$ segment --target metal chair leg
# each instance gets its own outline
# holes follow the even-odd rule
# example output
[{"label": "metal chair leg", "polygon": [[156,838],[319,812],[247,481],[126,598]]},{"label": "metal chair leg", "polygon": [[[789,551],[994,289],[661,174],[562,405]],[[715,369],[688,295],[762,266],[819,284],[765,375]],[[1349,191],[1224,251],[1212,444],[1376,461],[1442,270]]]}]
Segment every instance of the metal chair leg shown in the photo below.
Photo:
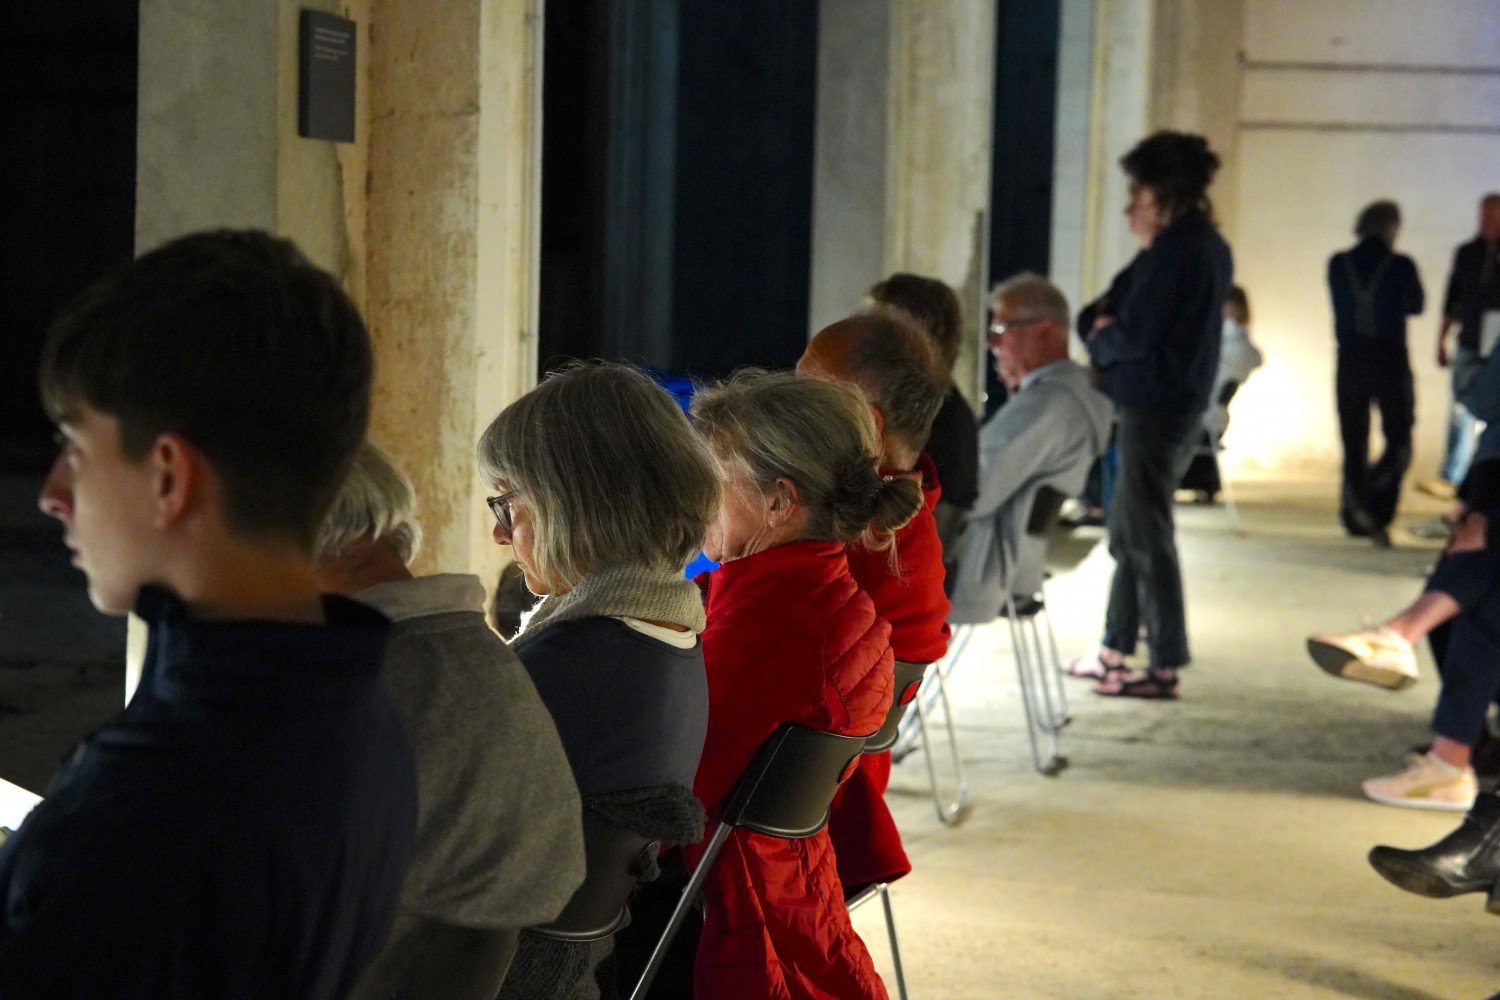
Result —
[{"label": "metal chair leg", "polygon": [[1219,479],[1226,509],[1232,528],[1236,530],[1240,530],[1241,524],[1238,509],[1235,499],[1231,482],[1224,474],[1216,451],[1214,455],[1215,465],[1219,472]]},{"label": "metal chair leg", "polygon": [[921,691],[915,700],[918,732],[922,745],[934,806],[940,821],[947,826],[957,826],[966,817],[970,803],[970,790],[964,774],[962,761],[957,742],[956,727],[946,687],[946,678],[942,671],[933,669],[925,682],[933,684],[936,699],[941,702],[948,734],[948,742],[955,781],[955,791],[952,800],[947,799],[941,794],[931,742],[930,699],[923,697]]},{"label": "metal chair leg", "polygon": [[883,905],[896,981],[899,1000],[908,1000],[908,997],[894,917],[887,884],[881,883],[878,889]]},{"label": "metal chair leg", "polygon": [[[1048,698],[1047,680],[1040,672],[1045,670],[1040,642],[1040,634],[1032,620],[1031,625],[1032,636],[1028,638],[1026,626],[1018,617],[1013,595],[1007,592],[1005,606],[1025,718],[1033,765],[1043,775],[1054,776],[1068,764],[1061,754],[1059,738],[1053,709]],[[1043,754],[1042,743],[1047,742],[1047,752]]]},{"label": "metal chair leg", "polygon": [[[928,711],[932,709],[938,697],[938,684],[932,680],[934,675],[940,676],[944,682],[952,675],[972,635],[973,626],[961,625],[953,628],[948,650],[944,657],[936,662],[924,679],[917,698],[924,699]],[[919,737],[918,732],[922,725],[918,713],[909,708],[898,728],[898,735],[891,751],[893,761],[898,762],[914,750]]]},{"label": "metal chair leg", "polygon": [[878,895],[881,899],[897,986],[899,1000],[907,1000],[907,993],[890,895],[888,883],[876,883],[865,888],[854,897],[848,900],[846,905],[851,912]]},{"label": "metal chair leg", "polygon": [[1044,585],[1040,593],[1042,602],[1040,615],[1044,618],[1050,656],[1050,667],[1049,676],[1056,682],[1056,696],[1059,712],[1054,723],[1059,727],[1066,725],[1071,721],[1071,717],[1066,685],[1064,681],[1063,667],[1052,623]]},{"label": "metal chair leg", "polygon": [[727,823],[720,823],[710,841],[699,864],[689,880],[636,986],[630,995],[630,1000],[644,1000],[682,923],[703,885],[712,866],[733,828]]}]

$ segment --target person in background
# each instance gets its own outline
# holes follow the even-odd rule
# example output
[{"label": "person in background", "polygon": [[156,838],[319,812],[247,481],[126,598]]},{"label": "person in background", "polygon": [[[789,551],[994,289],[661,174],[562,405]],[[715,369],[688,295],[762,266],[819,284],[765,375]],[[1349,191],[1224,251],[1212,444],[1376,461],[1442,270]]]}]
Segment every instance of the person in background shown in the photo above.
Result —
[{"label": "person in background", "polygon": [[[706,624],[701,593],[682,571],[699,549],[719,503],[719,479],[706,449],[671,396],[641,372],[623,365],[589,364],[558,371],[496,415],[477,445],[481,472],[499,493],[487,501],[496,519],[494,540],[509,547],[530,591],[541,598],[511,643],[556,723],[585,811],[599,821],[669,845],[697,842],[702,836],[704,813],[692,790],[708,726],[709,706],[701,634]],[[597,967],[610,953],[614,941],[571,943],[525,933],[500,995],[504,999],[591,995]],[[635,873],[641,882],[657,877],[654,861]]]},{"label": "person in background", "polygon": [[[880,308],[836,322],[813,336],[797,366],[803,374],[850,383],[862,394],[874,419],[882,476],[915,476],[923,491],[923,508],[893,536],[873,549],[860,540],[849,544],[846,554],[850,572],[862,590],[869,594],[879,615],[891,625],[890,643],[895,659],[912,663],[934,663],[946,653],[949,633],[943,550],[934,513],[944,493],[931,458],[920,450],[920,442],[927,440],[949,383],[927,337],[902,313]],[[889,782],[891,753],[862,755],[857,771],[842,785],[834,800],[828,827],[846,894],[852,897],[871,884],[893,881],[909,873],[911,865],[883,797]]]},{"label": "person in background", "polygon": [[[1487,193],[1480,201],[1478,234],[1456,248],[1444,297],[1444,307],[1437,345],[1437,365],[1452,368],[1451,379],[1453,399],[1440,478],[1416,484],[1418,489],[1443,499],[1452,499],[1474,455],[1480,424],[1461,401],[1481,371],[1500,334],[1500,248],[1500,192]],[[1458,331],[1454,347],[1450,350],[1448,337],[1456,325]]]},{"label": "person in background", "polygon": [[294,996],[306,1000],[342,999],[387,939],[411,852],[417,803],[413,765],[401,722],[380,681],[387,621],[368,606],[320,593],[310,554],[316,532],[366,431],[374,356],[363,320],[334,277],[312,266],[290,242],[256,230],[194,233],[165,243],[89,289],[55,322],[44,347],[40,388],[63,445],[40,494],[41,510],[61,521],[96,608],[117,615],[134,609],[150,630],[141,681],[125,711],[85,740],[63,765],[44,799],[0,849],[0,995],[51,1000]]},{"label": "person in background", "polygon": [[[1115,560],[1103,635],[1096,649],[1072,665],[1072,672],[1099,675],[1096,694],[1159,699],[1177,698],[1180,672],[1190,661],[1182,577],[1173,521],[1173,494],[1196,445],[1218,367],[1223,304],[1233,279],[1231,252],[1214,224],[1207,190],[1221,162],[1202,136],[1176,132],[1159,132],[1143,140],[1120,160],[1130,184],[1126,217],[1143,248],[1102,298],[1085,309],[1079,318],[1098,379],[1118,410],[1116,433],[1117,470],[1107,514],[1110,551]],[[1130,671],[1125,659],[1134,652],[1142,623],[1146,627],[1149,658],[1145,671]]]},{"label": "person in background", "polygon": [[421,542],[411,483],[374,444],[363,444],[315,540],[314,553],[321,588],[374,607],[394,623],[385,650],[384,682],[411,740],[419,788],[415,846],[392,936],[351,995],[351,1000],[436,996],[454,1000],[494,1000],[512,958],[520,929],[555,919],[583,878],[584,866],[579,799],[556,728],[517,658],[486,624],[483,613],[484,587],[476,575],[447,573],[415,577],[407,567]]},{"label": "person in background", "polygon": [[1409,606],[1376,627],[1343,634],[1316,634],[1306,640],[1309,653],[1320,668],[1335,676],[1399,690],[1419,680],[1415,643],[1429,636],[1443,684],[1432,719],[1432,744],[1409,756],[1407,768],[1392,775],[1368,779],[1362,786],[1370,798],[1392,805],[1465,811],[1477,792],[1476,750],[1493,757],[1486,728],[1486,711],[1500,693],[1500,549],[1490,538],[1500,531],[1500,457],[1475,461],[1459,491],[1459,506],[1447,516],[1452,537],[1421,595]]},{"label": "person in background", "polygon": [[1426,605],[1430,625],[1446,619],[1450,633],[1440,661],[1443,687],[1433,719],[1435,738],[1427,753],[1413,756],[1407,771],[1385,779],[1374,779],[1390,797],[1371,796],[1393,804],[1469,812],[1459,827],[1428,847],[1415,850],[1376,845],[1368,859],[1379,874],[1398,887],[1426,897],[1445,898],[1472,892],[1488,892],[1488,912],[1500,914],[1500,796],[1479,792],[1466,752],[1484,732],[1486,710],[1500,688],[1500,529],[1500,458],[1473,462],[1460,490],[1460,504],[1453,514],[1454,536],[1427,589],[1410,611]]},{"label": "person in background", "polygon": [[978,427],[975,413],[952,379],[964,332],[959,300],[950,286],[937,279],[899,272],[875,284],[866,295],[871,303],[892,307],[908,314],[932,341],[947,389],[927,437],[917,450],[930,458],[943,491],[933,510],[944,552],[951,552],[962,530],[963,520],[976,499],[978,488]]},{"label": "person in background", "polygon": [[1211,395],[1211,404],[1204,416],[1201,444],[1179,485],[1179,489],[1195,490],[1211,501],[1223,489],[1216,455],[1222,450],[1222,440],[1229,423],[1229,404],[1253,371],[1263,363],[1263,355],[1250,338],[1250,308],[1244,288],[1233,286],[1226,297],[1224,308],[1223,333],[1218,370]]},{"label": "person in background", "polygon": [[[1389,526],[1396,513],[1402,480],[1411,460],[1415,395],[1406,342],[1407,317],[1422,312],[1425,295],[1413,260],[1393,250],[1402,220],[1396,202],[1381,200],[1365,206],[1355,222],[1356,246],[1331,257],[1326,273],[1333,306],[1337,346],[1336,395],[1343,450],[1340,518],[1349,535],[1369,538],[1377,547],[1390,548]],[[1368,460],[1371,405],[1380,408],[1384,452],[1372,466]]]},{"label": "person in background", "polygon": [[1082,489],[1091,464],[1106,448],[1115,413],[1111,401],[1091,385],[1087,371],[1068,358],[1069,306],[1061,291],[1040,275],[1021,273],[998,284],[991,293],[991,321],[986,343],[1003,380],[1012,388],[1009,402],[986,421],[981,433],[982,478],[978,501],[969,516],[958,552],[959,573],[952,587],[954,624],[984,624],[993,620],[1004,605],[1006,585],[1015,596],[1030,598],[1042,588],[1046,542],[1025,533],[1032,502],[1039,488],[1047,484],[1072,497]]},{"label": "person in background", "polygon": [[[704,549],[721,566],[706,576],[708,625],[703,638],[709,681],[711,726],[694,787],[714,822],[757,748],[783,723],[798,723],[822,731],[865,736],[879,729],[893,700],[893,664],[889,627],[850,573],[845,547],[859,540],[880,548],[923,508],[922,487],[914,477],[880,475],[876,433],[868,405],[853,387],[789,373],[748,373],[699,393],[691,408],[696,428],[708,443],[723,481],[723,502]],[[769,996],[881,1000],[887,994],[850,920],[827,828],[805,839],[787,840],[736,828],[704,883],[705,914],[696,962],[696,996],[718,1000],[761,1000]],[[702,851],[688,849],[688,864],[697,864]]]}]

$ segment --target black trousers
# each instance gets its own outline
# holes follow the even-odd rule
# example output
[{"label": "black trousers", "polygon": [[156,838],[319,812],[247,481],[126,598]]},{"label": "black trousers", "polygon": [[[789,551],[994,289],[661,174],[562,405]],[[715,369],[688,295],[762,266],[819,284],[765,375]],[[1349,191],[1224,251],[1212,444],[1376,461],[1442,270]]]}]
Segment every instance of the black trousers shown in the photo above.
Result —
[{"label": "black trousers", "polygon": [[[1340,348],[1336,376],[1336,395],[1344,457],[1341,497],[1341,518],[1347,530],[1359,534],[1367,525],[1383,529],[1394,519],[1402,481],[1412,459],[1412,430],[1414,422],[1414,385],[1404,345],[1368,344],[1356,349]],[[1371,464],[1369,456],[1369,437],[1372,405],[1379,410],[1385,447],[1378,460]]]},{"label": "black trousers", "polygon": [[1188,417],[1146,415],[1122,408],[1116,425],[1117,475],[1107,517],[1110,552],[1116,562],[1108,599],[1102,645],[1128,655],[1134,652],[1141,623],[1147,627],[1148,665],[1153,669],[1186,667],[1190,662],[1182,580],[1173,519],[1173,492],[1188,463],[1201,430],[1201,414]]},{"label": "black trousers", "polygon": [[1433,732],[1472,747],[1476,745],[1488,708],[1500,692],[1500,553],[1486,550],[1445,555],[1434,570],[1425,590],[1446,593],[1460,605],[1460,614],[1429,635],[1442,683],[1432,719]]}]

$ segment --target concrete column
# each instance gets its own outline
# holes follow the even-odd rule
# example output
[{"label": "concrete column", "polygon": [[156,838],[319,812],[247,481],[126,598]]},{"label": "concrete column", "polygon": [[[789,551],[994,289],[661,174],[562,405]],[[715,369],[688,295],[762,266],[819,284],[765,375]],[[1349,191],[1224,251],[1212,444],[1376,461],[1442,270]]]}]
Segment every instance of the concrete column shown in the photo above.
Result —
[{"label": "concrete column", "polygon": [[884,275],[886,259],[887,148],[889,143],[888,94],[890,88],[891,0],[824,0],[819,4],[817,90],[809,325],[810,334],[853,311],[866,290]]},{"label": "concrete column", "polygon": [[1204,135],[1223,163],[1210,192],[1222,231],[1233,244],[1237,212],[1238,120],[1242,72],[1240,56],[1245,12],[1244,0],[1218,0],[1209,9],[1195,0],[1156,0],[1150,128],[1192,132]]},{"label": "concrete column", "polygon": [[1094,37],[1096,0],[1061,0],[1055,137],[1054,142],[1054,174],[1049,278],[1061,289],[1074,309],[1099,291],[1093,287],[1092,269],[1085,288],[1086,237],[1091,229],[1089,193],[1094,171],[1090,162],[1094,81]]},{"label": "concrete column", "polygon": [[811,327],[817,328],[855,308],[866,288],[891,271],[906,270],[943,279],[959,291],[968,330],[956,380],[971,401],[980,391],[979,329],[982,321],[990,166],[995,12],[985,0],[825,0],[820,9],[817,142],[815,166]]},{"label": "concrete column", "polygon": [[417,489],[426,541],[417,568],[475,571],[491,582],[504,554],[488,539],[492,518],[484,505],[473,457],[476,438],[500,407],[530,386],[535,368],[535,283],[540,66],[540,0],[472,0],[434,5],[414,0],[372,0],[367,313],[378,352],[372,436],[407,470]]},{"label": "concrete column", "polygon": [[[363,29],[368,3],[362,0],[207,5],[187,0],[142,0],[140,7],[139,104],[137,162],[137,251],[143,251],[187,232],[209,227],[256,227],[280,232],[298,241],[312,261],[345,279],[358,300],[364,262],[355,239],[363,213],[363,187],[357,175],[367,133],[363,116],[357,116],[357,143],[340,145],[297,136],[297,27],[300,8],[324,9],[357,20]],[[368,66],[366,33],[362,30],[357,44],[360,68]],[[355,91],[362,104],[368,88]]]},{"label": "concrete column", "polygon": [[1112,276],[1132,258],[1138,248],[1123,215],[1126,198],[1124,177],[1118,166],[1119,158],[1148,132],[1154,13],[1154,0],[1095,0],[1093,86],[1089,125],[1089,175],[1080,304],[1102,293]]},{"label": "concrete column", "polygon": [[[260,227],[294,238],[314,262],[340,276],[370,325],[378,356],[371,436],[388,450],[416,483],[427,542],[417,569],[479,572],[491,584],[504,553],[488,539],[490,519],[471,457],[478,434],[501,406],[526,390],[535,377],[535,264],[538,248],[541,0],[465,0],[436,5],[419,0],[284,0],[269,4],[204,4],[189,0],[141,0],[137,247],[141,251],[177,235],[207,227]],[[297,11],[309,7],[332,11],[357,22],[356,142],[347,145],[297,136]],[[135,624],[127,657],[127,675],[137,679],[145,632]]]}]

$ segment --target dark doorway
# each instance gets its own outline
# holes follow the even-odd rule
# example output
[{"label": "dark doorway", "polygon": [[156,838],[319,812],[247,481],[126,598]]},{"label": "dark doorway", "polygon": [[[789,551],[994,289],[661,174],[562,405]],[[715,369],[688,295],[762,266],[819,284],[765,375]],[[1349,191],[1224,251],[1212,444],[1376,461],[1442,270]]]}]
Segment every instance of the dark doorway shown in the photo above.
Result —
[{"label": "dark doorway", "polygon": [[710,379],[747,364],[782,366],[792,364],[805,344],[809,280],[817,5],[803,0],[593,0],[548,0],[545,54],[539,355],[545,370],[568,358],[603,356]]},{"label": "dark doorway", "polygon": [[[1049,268],[1056,111],[1057,68],[1060,28],[1060,0],[998,0],[997,23],[989,278],[991,284],[1023,270],[1046,274]],[[992,365],[987,365],[987,415],[1005,394]]]},{"label": "dark doorway", "polygon": [[[41,408],[36,387],[37,362],[45,331],[55,313],[92,281],[132,258],[134,238],[138,12],[136,0],[100,0],[87,4],[61,4],[47,0],[17,0],[0,17],[0,133],[7,137],[0,163],[0,317],[0,664],[25,666],[109,662],[117,672],[123,652],[124,621],[100,617],[88,603],[82,575],[70,566],[59,526],[36,509],[36,493],[53,456],[52,429]],[[0,699],[2,713],[11,699]]]}]

